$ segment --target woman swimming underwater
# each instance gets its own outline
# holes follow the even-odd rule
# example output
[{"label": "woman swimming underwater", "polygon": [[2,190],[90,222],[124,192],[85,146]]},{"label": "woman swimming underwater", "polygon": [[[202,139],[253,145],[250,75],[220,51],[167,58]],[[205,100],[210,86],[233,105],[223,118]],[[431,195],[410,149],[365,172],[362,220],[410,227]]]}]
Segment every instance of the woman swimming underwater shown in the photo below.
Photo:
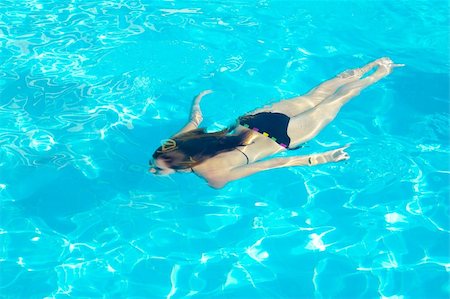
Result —
[{"label": "woman swimming underwater", "polygon": [[[190,121],[177,133],[165,142],[154,152],[149,171],[156,175],[166,175],[176,172],[192,172],[205,179],[212,188],[221,188],[229,182],[269,169],[294,166],[310,166],[332,162],[337,162],[349,159],[349,155],[345,151],[348,145],[331,151],[303,156],[280,157],[259,161],[264,158],[278,153],[282,151],[295,149],[300,145],[313,138],[328,124],[334,119],[343,105],[356,96],[365,88],[391,73],[393,68],[401,65],[395,64],[388,58],[380,58],[360,68],[348,70],[321,84],[304,95],[281,101],[269,106],[252,111],[238,118],[237,123],[230,128],[221,131],[208,133],[203,129],[197,128],[203,119],[199,104],[203,96],[213,91],[205,90],[195,97],[190,116]],[[373,70],[372,74],[366,75]]]}]

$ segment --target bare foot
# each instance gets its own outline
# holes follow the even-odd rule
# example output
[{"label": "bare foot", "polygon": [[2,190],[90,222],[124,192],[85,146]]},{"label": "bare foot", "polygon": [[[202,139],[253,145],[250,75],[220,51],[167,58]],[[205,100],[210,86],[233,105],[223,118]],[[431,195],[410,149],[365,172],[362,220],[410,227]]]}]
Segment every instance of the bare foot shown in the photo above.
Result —
[{"label": "bare foot", "polygon": [[390,74],[395,67],[403,67],[406,65],[404,64],[396,64],[388,57],[384,57],[374,61],[380,68],[384,68],[386,70],[387,74]]}]

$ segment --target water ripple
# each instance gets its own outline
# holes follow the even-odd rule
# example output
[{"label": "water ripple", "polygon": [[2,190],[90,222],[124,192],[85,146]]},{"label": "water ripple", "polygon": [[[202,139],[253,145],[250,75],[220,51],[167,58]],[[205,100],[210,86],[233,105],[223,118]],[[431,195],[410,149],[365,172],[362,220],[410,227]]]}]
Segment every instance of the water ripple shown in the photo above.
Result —
[{"label": "water ripple", "polygon": [[[381,96],[379,104],[349,104],[350,108],[301,153],[337,146],[341,142],[351,142],[349,162],[310,168],[292,168],[267,175],[257,175],[232,183],[221,191],[205,189],[196,176],[177,176],[157,179],[146,174],[149,149],[183,124],[193,94],[208,87],[219,90],[204,103],[205,123],[220,126],[223,120],[274,98],[296,95],[340,70],[386,53],[409,65],[414,78],[416,68],[430,75],[447,72],[446,49],[448,18],[436,4],[418,3],[406,6],[402,3],[364,4],[352,2],[314,6],[258,1],[257,6],[243,3],[155,1],[80,1],[28,0],[23,2],[4,0],[0,6],[0,228],[0,290],[5,297],[152,297],[163,298],[235,296],[264,297],[415,297],[430,289],[448,295],[439,280],[448,276],[449,264],[447,242],[450,229],[448,221],[449,171],[448,159],[449,113],[440,111],[410,113],[401,101],[401,72],[395,72],[362,100]],[[401,107],[413,120],[396,132],[386,113]],[[431,87],[423,85],[433,101],[446,104],[448,100],[435,95]],[[412,278],[409,285],[397,283],[398,277]],[[341,30],[336,31],[337,12]],[[291,286],[301,280],[302,288]],[[397,18],[401,11],[407,18]]]}]

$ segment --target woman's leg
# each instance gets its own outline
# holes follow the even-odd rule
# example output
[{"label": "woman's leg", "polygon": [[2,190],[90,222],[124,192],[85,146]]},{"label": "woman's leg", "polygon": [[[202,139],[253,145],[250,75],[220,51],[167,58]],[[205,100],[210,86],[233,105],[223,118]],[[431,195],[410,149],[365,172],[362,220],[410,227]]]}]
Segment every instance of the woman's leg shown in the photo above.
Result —
[{"label": "woman's leg", "polygon": [[313,138],[328,124],[335,118],[341,107],[351,99],[360,93],[362,89],[375,83],[390,73],[395,65],[391,61],[386,59],[386,60],[379,62],[380,63],[376,71],[371,75],[359,80],[341,86],[335,93],[330,95],[314,108],[291,118],[288,128],[288,134],[291,139],[290,147],[295,147]]},{"label": "woman's leg", "polygon": [[334,78],[324,82],[310,91],[305,95],[292,98],[280,101],[272,105],[257,109],[247,114],[255,114],[261,112],[279,112],[287,115],[291,117],[298,115],[317,106],[328,97],[344,86],[351,83],[359,81],[359,79],[379,64],[380,58],[360,68],[348,70],[338,75]]}]

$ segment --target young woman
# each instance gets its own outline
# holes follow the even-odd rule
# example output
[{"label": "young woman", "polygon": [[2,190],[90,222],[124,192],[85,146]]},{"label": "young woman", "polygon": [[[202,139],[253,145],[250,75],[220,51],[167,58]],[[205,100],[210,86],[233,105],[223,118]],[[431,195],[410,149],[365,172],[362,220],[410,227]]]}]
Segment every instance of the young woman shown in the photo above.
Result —
[{"label": "young woman", "polygon": [[149,171],[156,175],[166,175],[176,172],[192,172],[205,179],[212,188],[221,188],[227,183],[253,174],[265,170],[283,167],[298,166],[310,166],[332,162],[337,162],[349,159],[349,155],[345,151],[348,145],[331,151],[305,156],[280,157],[259,161],[264,158],[286,150],[296,149],[301,144],[313,138],[328,124],[334,119],[342,106],[359,93],[363,89],[391,73],[393,68],[401,65],[395,64],[388,58],[382,58],[372,62],[361,68],[346,71],[314,88],[305,95],[281,101],[269,106],[255,110],[243,116],[239,117],[236,124],[230,128],[217,132],[208,133],[203,129],[197,128],[203,119],[199,104],[203,96],[213,92],[209,90],[204,91],[195,97],[189,121],[179,132],[166,141],[154,152]]}]

